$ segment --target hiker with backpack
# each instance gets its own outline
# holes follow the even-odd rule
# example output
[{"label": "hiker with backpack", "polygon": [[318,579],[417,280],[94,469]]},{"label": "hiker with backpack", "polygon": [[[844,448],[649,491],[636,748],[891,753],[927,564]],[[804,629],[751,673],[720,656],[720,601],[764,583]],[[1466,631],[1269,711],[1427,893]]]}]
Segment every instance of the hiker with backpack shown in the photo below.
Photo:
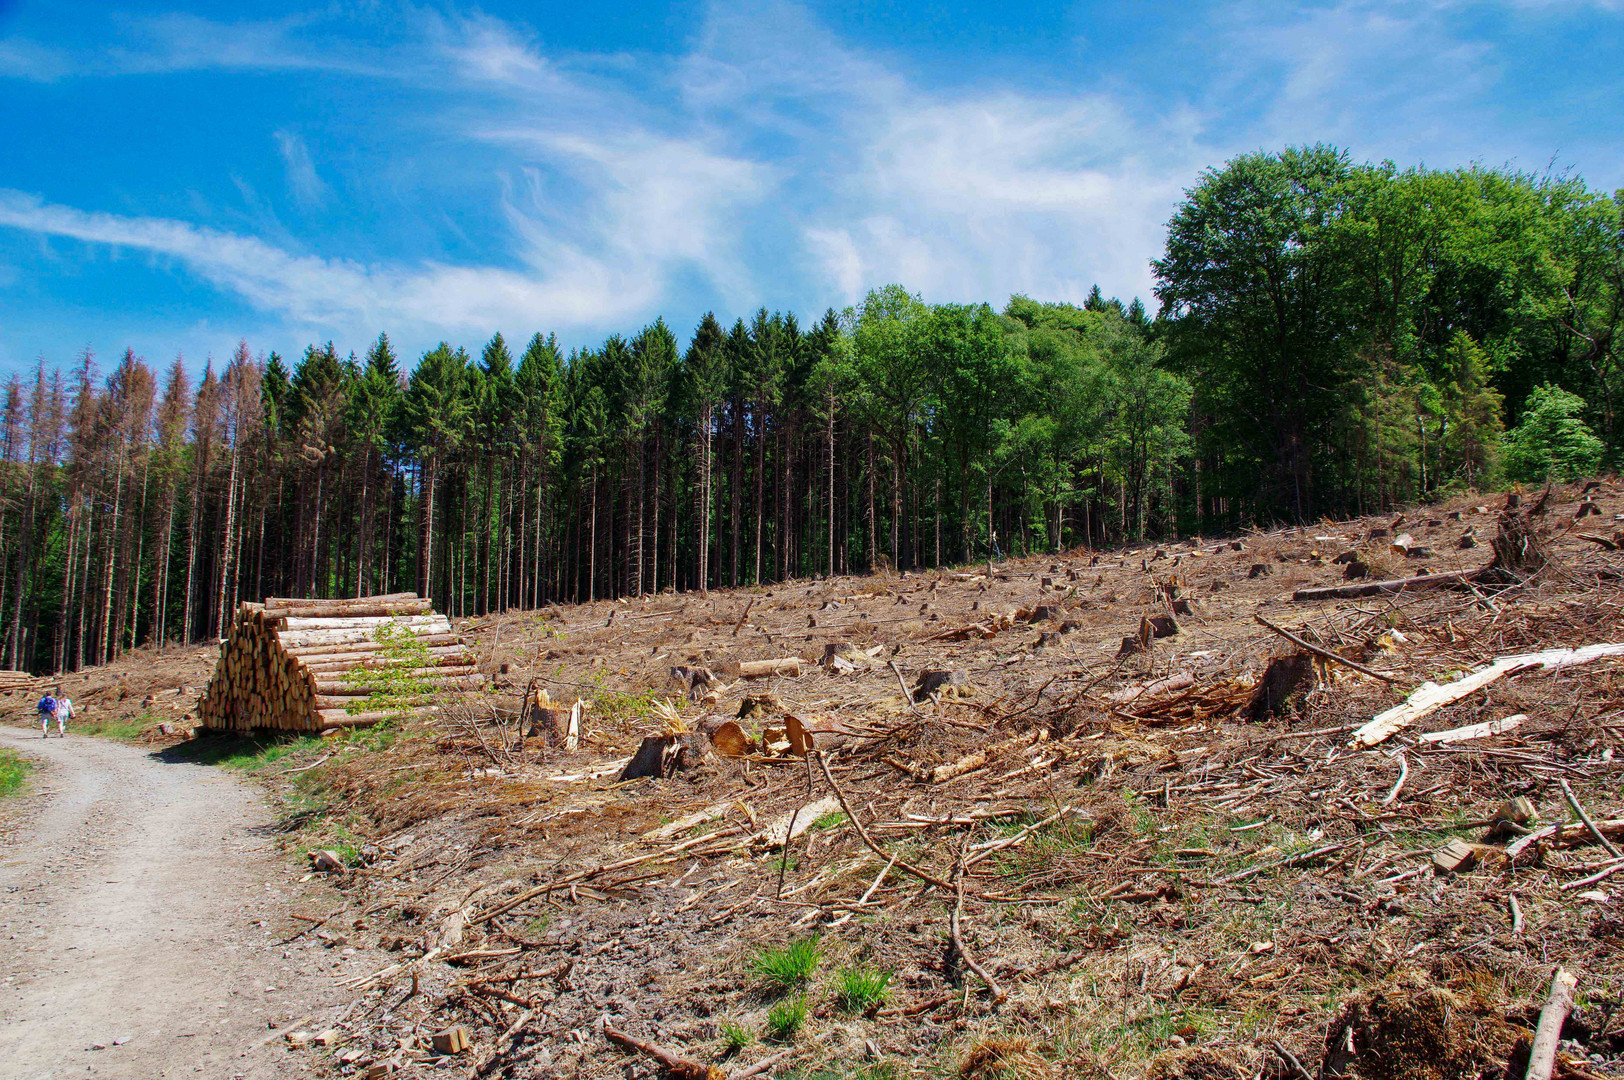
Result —
[{"label": "hiker with backpack", "polygon": [[48,737],[50,720],[55,719],[57,723],[59,737],[65,737],[65,716],[63,712],[63,705],[71,707],[65,699],[60,700],[52,694],[47,693],[39,702],[37,708],[40,717],[42,738]]}]

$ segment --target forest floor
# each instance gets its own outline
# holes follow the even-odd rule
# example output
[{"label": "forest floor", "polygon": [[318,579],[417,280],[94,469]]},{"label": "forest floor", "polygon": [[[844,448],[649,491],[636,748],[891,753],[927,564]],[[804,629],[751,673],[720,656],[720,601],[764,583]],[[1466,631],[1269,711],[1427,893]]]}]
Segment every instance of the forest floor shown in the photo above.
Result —
[{"label": "forest floor", "polygon": [[[738,1080],[763,1063],[777,1077],[1295,1077],[1472,1077],[1503,1074],[1525,1049],[1556,964],[1580,979],[1556,1075],[1624,1077],[1624,891],[1601,874],[1624,864],[1571,830],[1508,857],[1518,831],[1571,820],[1561,780],[1609,835],[1623,838],[1624,666],[1616,660],[1509,675],[1369,747],[1350,745],[1351,732],[1428,681],[1443,683],[1505,655],[1624,640],[1624,486],[1612,479],[1587,494],[1598,514],[1579,519],[1580,485],[1555,489],[1539,520],[1554,561],[1526,582],[1294,602],[1294,589],[1343,584],[1343,554],[1359,551],[1373,578],[1484,567],[1505,495],[1476,495],[1388,516],[1101,552],[1076,551],[953,570],[840,578],[461,619],[497,689],[425,724],[278,744],[272,788],[284,799],[292,845],[335,850],[346,908],[329,923],[392,955],[338,984],[355,998],[339,1048],[288,1050],[302,1064],[337,1075],[645,1077],[660,1071],[653,1057],[606,1041],[603,1024]],[[212,651],[139,655],[69,681],[69,694],[113,734],[163,741],[160,722],[186,730]],[[616,781],[644,736],[713,727],[734,716],[755,748],[744,758],[707,757],[667,778]],[[512,720],[534,686],[558,706],[587,701],[579,749],[553,747]],[[1303,652],[1256,617],[1374,671],[1309,660],[1265,681],[1271,661]],[[206,737],[176,749],[204,760],[259,763],[265,749]],[[739,661],[802,657],[799,677],[734,678]],[[1177,600],[1177,632],[1134,652],[1122,646]],[[1514,729],[1456,742],[1423,735],[1521,714]],[[817,729],[818,755],[785,753],[784,727]],[[427,1037],[460,1024],[472,1048],[436,1056]],[[1467,842],[1471,861],[1451,874],[1432,859],[1451,840]],[[1537,813],[1522,829],[1496,823],[1520,797]],[[925,671],[955,673],[937,694],[911,699]],[[1407,559],[1387,546],[1403,532],[1431,554]],[[712,672],[709,686],[672,678],[677,667]]]}]

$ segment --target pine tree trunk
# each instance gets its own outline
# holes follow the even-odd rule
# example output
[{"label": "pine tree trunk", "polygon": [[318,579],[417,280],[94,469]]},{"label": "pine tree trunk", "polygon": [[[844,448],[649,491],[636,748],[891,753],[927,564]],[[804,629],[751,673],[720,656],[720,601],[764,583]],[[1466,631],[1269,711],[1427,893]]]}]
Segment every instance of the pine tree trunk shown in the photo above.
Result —
[{"label": "pine tree trunk", "polygon": [[754,469],[754,515],[755,519],[752,584],[761,584],[762,575],[764,507],[765,452],[766,442],[765,423],[762,406],[758,405],[755,411],[756,433],[756,459]]},{"label": "pine tree trunk", "polygon": [[649,562],[651,570],[649,592],[657,596],[659,592],[659,570],[660,538],[659,534],[661,493],[662,431],[657,425],[654,442],[654,489],[652,503],[652,519],[650,530],[652,541],[652,550]]},{"label": "pine tree trunk", "polygon": [[224,523],[215,623],[222,637],[227,621],[226,601],[228,590],[228,580],[232,571],[232,557],[234,550],[234,532],[236,524],[236,493],[238,470],[240,458],[240,423],[233,425],[231,458],[228,473],[227,498]]},{"label": "pine tree trunk", "polygon": [[732,413],[733,435],[733,449],[729,482],[730,520],[729,526],[730,538],[730,585],[736,587],[740,582],[740,522],[741,518],[740,489],[743,476],[743,426],[740,408],[736,402]]},{"label": "pine tree trunk", "polygon": [[709,563],[711,542],[712,508],[711,484],[712,480],[712,404],[707,400],[701,405],[700,432],[702,441],[699,513],[698,587],[702,596],[708,595],[710,567]]},{"label": "pine tree trunk", "polygon": [[77,512],[79,497],[76,491],[68,498],[68,533],[67,546],[64,562],[64,577],[58,615],[55,647],[53,651],[53,671],[64,671],[70,634],[70,600],[74,587],[78,536],[80,529],[79,516]]},{"label": "pine tree trunk", "polygon": [[632,554],[635,560],[635,570],[629,583],[628,593],[636,598],[644,594],[644,541],[646,490],[646,445],[641,431],[635,443],[637,458],[637,502],[635,518],[635,545]]},{"label": "pine tree trunk", "polygon": [[431,455],[427,461],[420,461],[418,465],[420,497],[419,519],[420,518],[418,591],[422,596],[432,598],[432,582],[433,531],[435,487],[434,472],[434,460]]},{"label": "pine tree trunk", "polygon": [[826,427],[827,449],[827,575],[832,578],[835,574],[836,534],[835,495],[836,487],[836,449],[834,416],[835,398],[832,388],[827,396],[827,416]]},{"label": "pine tree trunk", "polygon": [[19,553],[16,564],[11,626],[9,634],[9,668],[15,670],[21,667],[22,612],[27,600],[25,585],[27,568],[31,558],[37,484],[35,464],[35,439],[30,439],[30,449],[28,463],[28,485],[20,531]]},{"label": "pine tree trunk", "polygon": [[144,549],[145,527],[147,516],[146,504],[150,469],[150,453],[143,467],[143,480],[137,529],[136,553],[132,565],[133,583],[130,592],[130,601],[129,632],[127,649],[132,651],[136,648],[139,618],[139,602]]},{"label": "pine tree trunk", "polygon": [[589,550],[587,584],[587,598],[589,603],[594,601],[596,584],[595,572],[597,553],[597,534],[598,516],[597,512],[598,492],[596,469],[595,464],[591,472],[591,497]]},{"label": "pine tree trunk", "polygon": [[867,492],[866,520],[868,535],[868,557],[871,570],[878,566],[878,539],[876,513],[876,467],[873,434],[871,430],[867,435],[866,443],[867,453],[867,468],[866,472]]},{"label": "pine tree trunk", "polygon": [[78,596],[79,602],[77,606],[79,622],[79,632],[75,639],[75,659],[74,670],[81,670],[84,666],[84,651],[88,628],[86,621],[86,606],[88,602],[90,565],[94,534],[94,519],[87,516],[82,547],[84,560],[82,570],[79,576]]},{"label": "pine tree trunk", "polygon": [[99,631],[97,664],[106,663],[109,659],[109,638],[112,609],[113,588],[117,559],[117,547],[122,500],[123,461],[122,452],[115,477],[115,495],[111,520],[109,528],[108,559],[106,570],[106,584],[103,601],[102,621]]}]

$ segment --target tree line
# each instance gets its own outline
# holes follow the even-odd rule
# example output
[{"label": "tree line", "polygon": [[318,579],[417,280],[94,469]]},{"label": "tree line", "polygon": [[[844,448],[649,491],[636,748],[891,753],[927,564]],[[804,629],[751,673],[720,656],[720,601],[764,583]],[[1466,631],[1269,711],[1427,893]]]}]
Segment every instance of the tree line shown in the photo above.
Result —
[{"label": "tree line", "polygon": [[497,333],[475,353],[443,343],[406,366],[383,333],[360,355],[312,344],[293,362],[244,344],[195,379],[182,358],[158,372],[128,349],[104,376],[89,348],[64,371],[45,363],[5,384],[0,420],[0,655],[6,666],[70,671],[136,647],[217,637],[240,599],[418,590],[455,617],[567,601],[770,582],[886,567],[907,569],[1384,508],[1468,486],[1592,470],[1619,457],[1617,330],[1624,298],[1624,199],[1590,192],[1580,180],[1480,168],[1440,171],[1357,164],[1331,147],[1242,156],[1201,176],[1173,217],[1156,270],[1158,313],[1093,292],[1082,306],[1013,297],[1004,306],[935,304],[894,285],[803,327],[794,313],[758,311],[729,325],[708,313],[684,341],[663,321],[566,353],[551,334],[512,344]]}]

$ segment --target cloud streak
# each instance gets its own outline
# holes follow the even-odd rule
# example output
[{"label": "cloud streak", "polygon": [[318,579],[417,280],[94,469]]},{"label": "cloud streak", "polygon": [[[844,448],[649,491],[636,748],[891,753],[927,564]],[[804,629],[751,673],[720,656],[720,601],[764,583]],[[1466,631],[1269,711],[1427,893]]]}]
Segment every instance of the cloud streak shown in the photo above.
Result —
[{"label": "cloud streak", "polygon": [[649,281],[562,246],[531,250],[531,264],[522,269],[455,266],[429,262],[409,266],[366,264],[353,260],[294,254],[261,240],[166,219],[125,217],[50,204],[23,193],[0,189],[0,224],[47,236],[149,253],[173,261],[264,309],[280,313],[295,323],[317,326],[427,326],[467,332],[536,319],[550,325],[575,326],[586,320],[626,318],[651,301]]},{"label": "cloud streak", "polygon": [[349,87],[387,86],[356,131],[373,156],[322,142],[293,114],[269,124],[287,192],[312,219],[404,222],[385,245],[358,231],[338,240],[311,224],[267,231],[200,198],[197,213],[143,216],[133,196],[114,215],[13,191],[0,193],[0,226],[149,255],[155,264],[200,278],[304,333],[361,337],[416,328],[420,339],[542,326],[595,334],[667,314],[680,321],[714,305],[734,314],[765,304],[813,314],[894,280],[935,300],[1001,300],[1013,292],[1079,302],[1097,281],[1108,294],[1148,296],[1166,219],[1202,169],[1241,152],[1322,138],[1352,145],[1356,153],[1455,163],[1514,145],[1483,103],[1502,74],[1503,45],[1463,29],[1460,3],[1348,0],[1288,9],[1249,0],[1194,13],[1177,31],[1223,58],[1152,96],[1120,71],[1083,72],[1069,83],[925,77],[902,57],[847,42],[792,3],[750,9],[717,4],[677,52],[656,55],[580,54],[552,48],[532,30],[491,17],[409,11],[382,36],[336,16],[228,23],[178,15],[128,22],[126,42],[85,55],[16,40],[0,41],[0,67],[33,80],[189,71],[344,73]]},{"label": "cloud streak", "polygon": [[286,130],[279,130],[272,134],[284,162],[288,186],[297,201],[308,209],[321,209],[327,205],[331,194],[329,187],[318,174],[304,139],[296,133]]}]

